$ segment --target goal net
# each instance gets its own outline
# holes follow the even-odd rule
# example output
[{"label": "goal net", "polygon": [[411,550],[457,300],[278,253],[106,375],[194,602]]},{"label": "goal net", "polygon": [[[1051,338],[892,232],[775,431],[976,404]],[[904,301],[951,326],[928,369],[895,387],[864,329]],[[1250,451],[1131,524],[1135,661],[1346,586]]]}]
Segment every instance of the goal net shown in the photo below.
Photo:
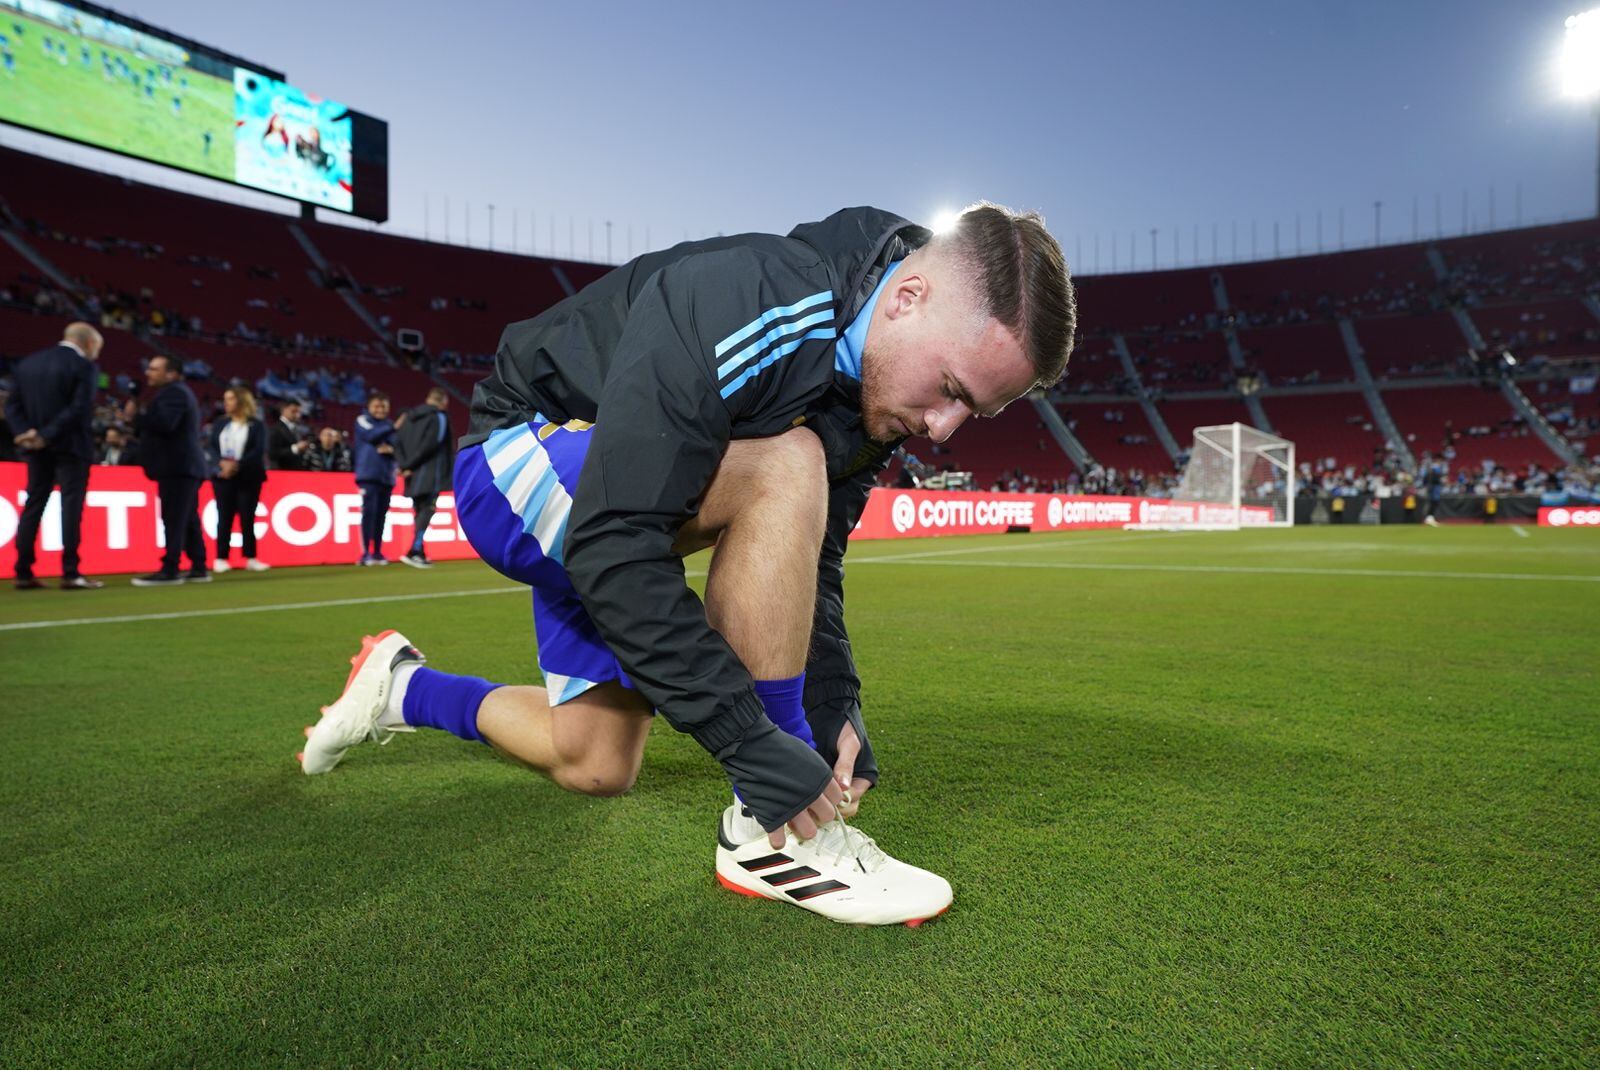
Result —
[{"label": "goal net", "polygon": [[1293,442],[1236,422],[1231,424],[1196,427],[1187,465],[1181,475],[1179,485],[1170,502],[1150,502],[1140,510],[1140,523],[1125,525],[1131,530],[1236,530],[1242,527],[1287,527],[1293,524],[1295,449]]}]

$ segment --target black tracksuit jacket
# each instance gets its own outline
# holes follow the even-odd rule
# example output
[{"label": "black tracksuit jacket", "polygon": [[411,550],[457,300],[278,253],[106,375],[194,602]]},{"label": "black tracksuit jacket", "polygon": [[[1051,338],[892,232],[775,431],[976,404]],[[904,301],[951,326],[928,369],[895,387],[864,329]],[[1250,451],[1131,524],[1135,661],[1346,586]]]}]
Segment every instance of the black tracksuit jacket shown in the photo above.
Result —
[{"label": "black tracksuit jacket", "polygon": [[[859,381],[835,369],[835,343],[873,292],[888,265],[928,241],[929,231],[876,208],[854,208],[796,228],[787,236],[748,234],[687,243],[635,259],[534,318],[506,327],[492,372],[474,391],[467,447],[539,413],[556,422],[579,419],[595,423],[565,541],[566,568],[594,624],[636,686],[676,728],[689,733],[719,761],[764,827],[779,828],[825,788],[841,725],[850,719],[864,742],[854,775],[876,782],[878,774],[860,717],[859,684],[843,619],[842,554],[875,478],[897,445],[873,442],[861,428]],[[801,424],[816,432],[824,447],[830,488],[804,704],[822,755],[770,723],[742,663],[708,621],[671,548],[679,528],[696,510],[730,440],[776,435]]]}]

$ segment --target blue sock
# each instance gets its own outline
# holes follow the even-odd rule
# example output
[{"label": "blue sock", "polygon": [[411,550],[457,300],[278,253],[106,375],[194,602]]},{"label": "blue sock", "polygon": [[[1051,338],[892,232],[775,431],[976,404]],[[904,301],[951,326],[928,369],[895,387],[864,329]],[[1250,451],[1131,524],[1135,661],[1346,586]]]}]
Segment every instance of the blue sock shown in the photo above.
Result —
[{"label": "blue sock", "polygon": [[402,714],[406,724],[419,727],[430,727],[447,731],[463,739],[486,742],[477,730],[477,714],[480,706],[489,693],[502,685],[476,677],[451,675],[419,666],[411,676],[403,701]]},{"label": "blue sock", "polygon": [[759,680],[754,682],[754,689],[764,705],[768,718],[784,731],[802,740],[814,749],[816,745],[804,711],[803,696],[805,672],[795,677],[782,680]]},{"label": "blue sock", "polygon": [[[764,707],[768,718],[782,730],[802,740],[814,749],[816,745],[808,722],[805,717],[803,704],[804,672],[790,679],[755,681],[754,688]],[[743,802],[742,796],[734,789],[735,796]]]}]

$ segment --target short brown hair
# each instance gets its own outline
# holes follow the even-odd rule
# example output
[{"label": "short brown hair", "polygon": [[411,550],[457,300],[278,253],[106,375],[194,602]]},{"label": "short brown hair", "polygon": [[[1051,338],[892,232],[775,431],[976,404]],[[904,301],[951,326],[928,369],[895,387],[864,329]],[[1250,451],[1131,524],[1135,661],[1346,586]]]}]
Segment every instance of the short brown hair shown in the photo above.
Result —
[{"label": "short brown hair", "polygon": [[986,201],[965,208],[952,229],[934,240],[952,251],[969,272],[987,313],[1019,338],[1034,368],[1038,387],[1052,386],[1063,377],[1073,345],[1076,322],[1075,292],[1060,246],[1046,229],[1043,217],[1037,212],[1018,212]]}]

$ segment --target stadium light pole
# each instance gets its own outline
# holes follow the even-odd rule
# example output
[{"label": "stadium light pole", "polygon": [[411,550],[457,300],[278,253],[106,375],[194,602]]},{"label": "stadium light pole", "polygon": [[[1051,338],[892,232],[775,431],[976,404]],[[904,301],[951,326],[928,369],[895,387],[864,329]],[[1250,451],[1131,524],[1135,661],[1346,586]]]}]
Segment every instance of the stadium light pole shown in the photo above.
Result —
[{"label": "stadium light pole", "polygon": [[[1600,124],[1600,7],[1570,16],[1565,21],[1565,35],[1560,60],[1560,70],[1563,94],[1569,97],[1588,101],[1596,121]],[[1596,178],[1596,215],[1600,217],[1600,147],[1597,147]],[[1600,139],[1600,125],[1597,126],[1597,139]]]}]

